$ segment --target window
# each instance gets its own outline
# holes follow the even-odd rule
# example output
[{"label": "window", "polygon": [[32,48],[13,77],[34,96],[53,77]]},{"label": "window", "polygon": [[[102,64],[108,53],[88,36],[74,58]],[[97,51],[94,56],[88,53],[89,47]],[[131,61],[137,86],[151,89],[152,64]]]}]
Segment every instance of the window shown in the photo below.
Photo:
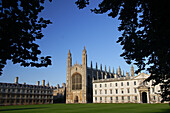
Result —
[{"label": "window", "polygon": [[110,89],[110,94],[112,94],[112,89]]},{"label": "window", "polygon": [[118,97],[116,95],[116,99],[118,102]]},{"label": "window", "polygon": [[107,84],[105,84],[105,87],[107,87]]},{"label": "window", "polygon": [[122,95],[124,93],[123,88],[121,92],[122,92]]},{"label": "window", "polygon": [[131,90],[127,89],[127,93],[130,93],[130,91]]},{"label": "window", "polygon": [[128,96],[128,101],[130,101],[130,96]]},{"label": "window", "polygon": [[72,90],[78,90],[82,89],[82,76],[80,74],[76,74],[72,76]]},{"label": "window", "polygon": [[107,90],[105,90],[105,94],[107,94]]},{"label": "window", "polygon": [[124,101],[124,96],[122,96],[122,101]]},{"label": "window", "polygon": [[127,86],[129,86],[129,82],[127,82]]},{"label": "window", "polygon": [[137,100],[137,96],[135,96],[135,100]]},{"label": "window", "polygon": [[136,81],[134,81],[134,85],[136,85]]},{"label": "window", "polygon": [[97,90],[95,90],[95,94],[97,95]]},{"label": "window", "polygon": [[102,101],[102,97],[100,97],[100,101]]},{"label": "window", "polygon": [[117,83],[115,83],[115,86],[117,86]]},{"label": "window", "polygon": [[111,102],[113,99],[111,96],[110,98]]},{"label": "window", "polygon": [[137,93],[137,91],[135,87],[134,89],[134,93]]},{"label": "window", "polygon": [[95,97],[95,101],[97,101],[97,97]]},{"label": "window", "polygon": [[102,87],[102,84],[100,84],[100,87]]},{"label": "window", "polygon": [[100,90],[100,94],[102,94],[102,90]]},{"label": "window", "polygon": [[121,82],[121,86],[123,86],[123,82]]},{"label": "window", "polygon": [[112,83],[110,83],[110,87],[112,87]]},{"label": "window", "polygon": [[97,88],[97,85],[95,83],[95,88]]},{"label": "window", "polygon": [[155,96],[153,96],[153,100],[155,100]]},{"label": "window", "polygon": [[116,94],[118,94],[118,89],[115,90]]}]

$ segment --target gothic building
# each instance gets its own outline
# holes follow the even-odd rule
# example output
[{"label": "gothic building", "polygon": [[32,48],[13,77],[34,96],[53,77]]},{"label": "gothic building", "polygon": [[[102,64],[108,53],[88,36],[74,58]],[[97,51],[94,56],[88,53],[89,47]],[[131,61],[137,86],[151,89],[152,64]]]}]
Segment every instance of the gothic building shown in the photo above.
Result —
[{"label": "gothic building", "polygon": [[69,51],[67,61],[67,81],[66,98],[66,103],[85,103],[92,102],[92,77],[89,70],[91,69],[87,67],[87,54],[85,48],[85,46],[83,51],[82,58],[82,65],[75,63],[77,64],[72,65],[72,59],[71,54],[69,49]]},{"label": "gothic building", "polygon": [[132,64],[131,69],[131,74],[122,72],[120,67],[120,65],[118,71],[117,68],[115,73],[113,68],[112,74],[109,66],[109,72],[107,72],[106,65],[104,72],[102,69],[102,65],[101,65],[99,70],[96,62],[96,68],[94,69],[91,61],[91,67],[87,67],[87,53],[85,47],[84,48],[82,55],[82,64],[78,64],[76,61],[76,64],[72,65],[72,58],[70,50],[69,51],[67,61],[67,74],[66,103],[92,103],[90,102],[97,103],[129,103],[127,102],[134,103],[151,103],[151,101],[156,103],[160,102],[160,97],[159,93],[160,89],[158,85],[154,88],[150,83],[145,84],[144,81],[150,75],[144,74],[139,74],[138,76],[134,76],[134,69]]}]

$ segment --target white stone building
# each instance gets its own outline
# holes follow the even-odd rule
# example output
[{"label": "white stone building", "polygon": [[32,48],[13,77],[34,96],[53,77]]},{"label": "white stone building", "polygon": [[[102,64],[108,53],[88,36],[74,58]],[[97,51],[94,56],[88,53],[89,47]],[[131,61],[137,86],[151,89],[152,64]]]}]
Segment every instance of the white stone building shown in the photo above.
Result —
[{"label": "white stone building", "polygon": [[[93,80],[93,103],[160,103],[161,99],[160,93],[160,89],[159,85],[155,86],[155,87],[151,85],[153,83],[149,82],[144,82],[145,79],[149,77],[149,75],[144,73],[140,73],[136,76],[131,76],[121,77],[110,78]],[[131,73],[134,73],[132,68]]]}]

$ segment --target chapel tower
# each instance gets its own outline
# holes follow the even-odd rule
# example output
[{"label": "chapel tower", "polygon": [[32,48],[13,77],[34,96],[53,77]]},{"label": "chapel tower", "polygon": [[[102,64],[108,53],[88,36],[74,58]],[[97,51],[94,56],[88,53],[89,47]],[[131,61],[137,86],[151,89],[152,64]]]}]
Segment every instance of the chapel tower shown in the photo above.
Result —
[{"label": "chapel tower", "polygon": [[67,61],[67,81],[66,98],[66,103],[85,103],[89,102],[87,100],[87,90],[88,86],[87,81],[88,83],[87,78],[87,55],[85,47],[84,46],[82,57],[82,64],[78,64],[76,60],[76,65],[75,63],[72,67],[72,60],[70,50],[69,51]]}]

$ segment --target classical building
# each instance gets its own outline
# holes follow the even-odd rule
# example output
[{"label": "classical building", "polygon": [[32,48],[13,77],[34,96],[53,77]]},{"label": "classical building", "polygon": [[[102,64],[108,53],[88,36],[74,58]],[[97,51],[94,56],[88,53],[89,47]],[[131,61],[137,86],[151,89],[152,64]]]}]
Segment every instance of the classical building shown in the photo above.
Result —
[{"label": "classical building", "polygon": [[99,79],[93,80],[93,103],[160,103],[161,99],[160,93],[160,89],[159,85],[153,86],[152,85],[152,81],[148,82],[145,82],[143,81],[149,77],[149,75],[144,73],[140,73],[136,76],[126,76],[118,77],[117,74],[115,78]]},{"label": "classical building", "polygon": [[37,85],[29,85],[25,83],[23,84],[19,84],[18,81],[18,77],[15,78],[15,83],[0,83],[0,105],[18,105],[35,104],[52,104],[53,102],[53,89],[49,87],[49,82],[45,87],[45,80],[42,81],[42,86],[38,80]]},{"label": "classical building", "polygon": [[134,72],[133,65],[131,67],[131,76],[127,71],[126,74],[122,73],[120,66],[119,65],[119,70],[116,70],[116,74],[114,71],[114,67],[112,73],[110,68],[109,66],[109,71],[108,73],[105,65],[105,71],[102,70],[102,65],[101,65],[99,70],[96,62],[96,68],[94,69],[91,61],[91,67],[87,67],[87,52],[84,46],[82,57],[82,64],[78,64],[76,61],[76,64],[72,65],[72,58],[70,50],[69,51],[67,61],[67,78],[66,99],[66,103],[92,103],[90,102],[97,103],[159,103],[161,99],[159,93],[160,89],[159,86],[157,86],[153,87],[151,82],[149,82],[145,83],[144,80],[149,77],[149,75],[142,73],[141,73],[136,76],[134,76]]},{"label": "classical building", "polygon": [[65,83],[61,84],[64,86],[60,87],[58,83],[57,85],[58,86],[54,88],[53,86],[53,103],[65,103],[66,101],[66,87]]}]

